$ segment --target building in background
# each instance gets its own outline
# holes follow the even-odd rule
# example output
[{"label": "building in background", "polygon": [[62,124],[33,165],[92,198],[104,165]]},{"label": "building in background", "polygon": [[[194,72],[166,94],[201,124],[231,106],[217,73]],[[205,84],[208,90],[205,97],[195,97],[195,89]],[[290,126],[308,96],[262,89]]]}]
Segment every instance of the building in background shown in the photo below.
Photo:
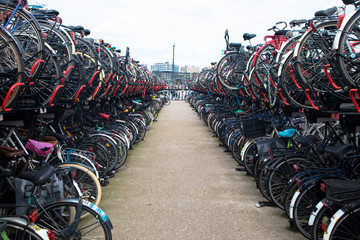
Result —
[{"label": "building in background", "polygon": [[172,79],[172,66],[173,65],[168,62],[164,62],[166,63],[155,63],[154,65],[150,66],[151,71],[162,79],[167,83],[169,89],[177,89],[181,90],[188,89],[188,84],[190,80],[196,79],[199,74],[200,70],[200,68],[195,66],[187,66],[181,67],[181,71],[179,71],[179,66],[177,65],[174,66],[174,79]]},{"label": "building in background", "polygon": [[195,73],[199,73],[200,72],[200,68],[195,66],[186,66],[188,65],[181,67],[181,72]]},{"label": "building in background", "polygon": [[[172,64],[168,63],[170,62],[167,62],[163,63],[156,63],[150,67],[151,71],[153,72],[162,71],[160,72],[165,71],[171,71],[171,72],[173,71]],[[178,65],[174,65],[174,73],[179,72],[179,67]]]}]

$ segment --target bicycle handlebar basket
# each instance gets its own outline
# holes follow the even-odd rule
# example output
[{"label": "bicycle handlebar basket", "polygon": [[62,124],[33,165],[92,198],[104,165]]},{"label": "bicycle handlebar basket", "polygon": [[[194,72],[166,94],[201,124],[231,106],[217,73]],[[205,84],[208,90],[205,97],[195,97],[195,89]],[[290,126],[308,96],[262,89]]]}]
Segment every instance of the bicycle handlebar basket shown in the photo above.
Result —
[{"label": "bicycle handlebar basket", "polygon": [[254,138],[264,136],[266,135],[266,125],[264,120],[263,119],[255,118],[250,118],[248,119],[243,119],[242,122],[242,128],[243,134],[245,138]]}]

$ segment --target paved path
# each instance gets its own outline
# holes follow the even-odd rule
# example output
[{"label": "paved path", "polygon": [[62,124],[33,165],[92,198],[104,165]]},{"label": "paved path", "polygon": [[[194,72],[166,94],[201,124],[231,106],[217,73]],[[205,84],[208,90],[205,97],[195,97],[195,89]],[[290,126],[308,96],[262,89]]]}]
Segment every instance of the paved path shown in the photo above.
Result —
[{"label": "paved path", "polygon": [[115,240],[120,239],[138,240],[201,239],[228,240],[233,239],[256,240],[274,239],[278,240],[287,239],[304,239],[300,234],[292,232],[288,229],[288,223],[282,212],[276,208],[266,207],[258,209],[254,205],[263,198],[255,187],[253,179],[242,172],[235,172],[237,165],[229,153],[224,153],[224,148],[219,146],[218,139],[212,137],[212,133],[191,108],[188,103],[180,102],[172,102],[169,106],[164,107],[158,118],[146,136],[144,141],[135,146],[124,166],[103,190],[103,198],[100,206],[109,216],[114,226],[113,235]]}]

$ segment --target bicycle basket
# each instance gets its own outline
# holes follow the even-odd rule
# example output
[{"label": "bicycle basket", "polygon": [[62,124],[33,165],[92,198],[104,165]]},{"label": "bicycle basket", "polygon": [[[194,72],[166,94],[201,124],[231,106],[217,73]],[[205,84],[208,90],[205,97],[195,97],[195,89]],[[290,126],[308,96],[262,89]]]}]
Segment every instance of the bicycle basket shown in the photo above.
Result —
[{"label": "bicycle basket", "polygon": [[264,136],[266,135],[266,125],[263,119],[255,118],[249,118],[251,119],[246,119],[242,120],[242,126],[243,134],[245,138],[254,138]]}]

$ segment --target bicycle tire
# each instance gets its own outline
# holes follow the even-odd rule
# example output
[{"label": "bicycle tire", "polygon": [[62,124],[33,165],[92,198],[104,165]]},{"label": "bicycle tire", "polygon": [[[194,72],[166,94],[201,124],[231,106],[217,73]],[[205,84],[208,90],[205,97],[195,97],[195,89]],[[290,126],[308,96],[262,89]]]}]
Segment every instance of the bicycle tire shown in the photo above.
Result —
[{"label": "bicycle tire", "polygon": [[345,79],[348,83],[350,87],[360,88],[360,82],[359,67],[358,69],[359,62],[358,58],[352,56],[358,55],[358,45],[350,51],[348,49],[352,43],[356,43],[359,39],[360,33],[358,28],[359,24],[360,13],[358,10],[349,20],[346,25],[342,31],[339,41],[337,50],[336,59],[338,64],[338,68],[341,74]]},{"label": "bicycle tire", "polygon": [[248,58],[247,54],[236,52],[231,52],[221,58],[216,68],[217,78],[221,84],[223,86],[229,89],[233,90],[237,90],[240,88],[242,76],[244,73],[246,69],[246,65]]},{"label": "bicycle tire", "polygon": [[96,176],[90,169],[86,167],[76,163],[64,163],[56,165],[57,168],[65,168],[69,169],[71,175],[74,181],[78,183],[83,195],[82,198],[98,206],[100,203],[102,196],[102,190],[101,185],[98,178]]},{"label": "bicycle tire", "polygon": [[[320,187],[316,184],[311,184],[311,185],[306,187],[306,188],[301,190],[299,195],[296,200],[293,207],[293,221],[295,225],[299,231],[302,235],[308,238],[311,238],[311,226],[308,225],[308,221],[313,209],[314,209],[313,200],[317,192],[321,192],[320,191]],[[323,196],[316,196],[320,199],[321,199],[325,196],[321,195]],[[316,192],[312,192],[315,190]]]},{"label": "bicycle tire", "polygon": [[[45,49],[44,40],[42,35],[40,26],[34,16],[24,8],[20,6],[17,10],[14,16],[11,20],[6,27],[11,33],[20,43],[24,50],[25,54],[23,55],[24,59],[25,68],[29,74],[30,70],[33,66],[37,60],[45,60],[45,56],[43,50]],[[6,3],[0,3],[0,13],[5,15],[7,11],[8,12],[14,12],[17,6],[12,4]],[[32,75],[37,77],[37,73],[41,70],[41,63],[35,68],[33,70]]]},{"label": "bicycle tire", "polygon": [[2,216],[1,215],[0,220],[5,221],[6,221],[5,230],[4,230],[9,240],[10,239],[19,239],[40,240],[44,240],[44,234],[48,235],[46,234],[47,230],[43,229],[36,229],[35,225],[31,224],[23,218],[17,217],[10,217]]},{"label": "bicycle tire", "polygon": [[18,41],[4,28],[0,26],[0,43],[1,47],[0,52],[2,57],[0,59],[0,75],[1,73],[0,82],[0,99],[2,106],[3,110],[7,109],[12,107],[17,99],[20,93],[22,88],[18,87],[13,90],[9,96],[7,102],[4,101],[9,91],[14,84],[19,83],[23,83],[25,80],[25,76],[24,72],[25,68],[22,56],[22,50]]},{"label": "bicycle tire", "polygon": [[[294,68],[299,78],[307,87],[315,91],[329,91],[327,92],[335,91],[325,74],[324,69],[329,62],[326,57],[331,53],[331,47],[332,47],[335,34],[331,34],[331,32],[337,33],[337,21],[331,20],[319,24],[315,26],[313,31],[308,31],[301,36],[294,52],[294,59],[295,61]],[[334,75],[332,78],[336,85],[341,86],[342,83]],[[331,72],[328,74],[332,75]]]},{"label": "bicycle tire", "polygon": [[282,202],[283,198],[283,193],[285,188],[289,182],[297,173],[293,166],[295,164],[302,163],[308,164],[309,160],[303,158],[297,157],[288,159],[284,159],[275,163],[272,167],[273,170],[268,172],[267,183],[267,191],[272,202],[274,202],[279,208],[284,209],[284,202]]},{"label": "bicycle tire", "polygon": [[[73,239],[86,239],[84,238],[94,239],[111,240],[112,236],[111,232],[112,226],[110,221],[107,216],[102,210],[91,203],[83,200],[71,199],[64,199],[64,200],[49,204],[40,209],[38,217],[35,223],[40,226],[53,231],[56,239],[69,239],[70,236]],[[79,211],[81,206],[81,215],[87,214],[87,218],[78,218],[76,212]],[[69,227],[72,224],[76,231],[72,231]],[[75,225],[75,221],[80,221]]]},{"label": "bicycle tire", "polygon": [[[345,210],[347,209],[341,209],[335,213],[336,217],[337,218],[331,219],[331,221],[336,221],[334,227],[331,229],[327,229],[327,236],[326,237],[324,233],[324,239],[334,240],[339,239],[345,239],[350,240],[359,239],[359,229],[357,224],[360,220],[360,207],[358,206],[353,209]],[[336,214],[339,213],[342,212],[341,214]]]}]

